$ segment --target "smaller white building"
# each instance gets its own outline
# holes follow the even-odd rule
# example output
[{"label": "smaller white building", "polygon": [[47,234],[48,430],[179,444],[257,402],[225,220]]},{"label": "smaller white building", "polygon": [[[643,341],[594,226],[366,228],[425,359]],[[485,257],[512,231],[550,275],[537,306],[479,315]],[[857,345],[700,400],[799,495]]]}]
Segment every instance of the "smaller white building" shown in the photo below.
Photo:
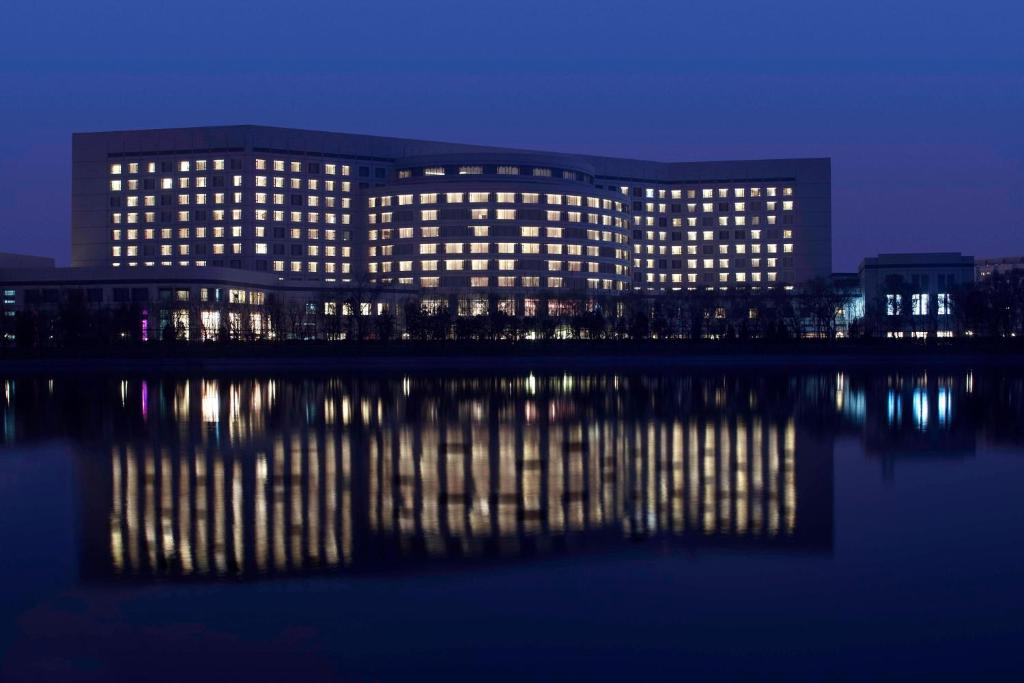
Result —
[{"label": "smaller white building", "polygon": [[917,337],[940,336],[953,336],[953,295],[958,287],[975,282],[975,258],[956,252],[934,253],[904,253],[882,254],[864,259],[859,268],[860,281],[864,297],[865,325],[873,332],[892,337],[913,336]]}]

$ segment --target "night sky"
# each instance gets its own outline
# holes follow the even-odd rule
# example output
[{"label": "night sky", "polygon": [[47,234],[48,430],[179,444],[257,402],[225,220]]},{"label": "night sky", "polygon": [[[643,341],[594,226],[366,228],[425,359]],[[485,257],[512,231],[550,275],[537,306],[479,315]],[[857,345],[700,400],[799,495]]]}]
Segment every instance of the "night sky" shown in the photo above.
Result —
[{"label": "night sky", "polygon": [[957,250],[978,256],[1024,255],[1024,4],[1018,1],[704,2],[663,1],[355,2],[58,2],[11,0],[0,15],[0,249],[69,258],[70,136],[75,131],[250,123],[665,160],[830,156],[833,161],[833,267],[853,270],[863,256],[885,251]]}]

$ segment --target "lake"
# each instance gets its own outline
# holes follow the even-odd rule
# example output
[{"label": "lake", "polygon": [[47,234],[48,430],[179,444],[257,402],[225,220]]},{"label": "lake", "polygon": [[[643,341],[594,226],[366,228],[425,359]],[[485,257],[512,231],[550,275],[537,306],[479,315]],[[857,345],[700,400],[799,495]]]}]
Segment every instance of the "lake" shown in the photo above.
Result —
[{"label": "lake", "polygon": [[634,374],[601,373],[264,375],[70,375],[0,379],[0,680],[148,680],[735,680],[1022,679],[1024,624],[1024,372],[992,369],[762,371],[747,369]]}]

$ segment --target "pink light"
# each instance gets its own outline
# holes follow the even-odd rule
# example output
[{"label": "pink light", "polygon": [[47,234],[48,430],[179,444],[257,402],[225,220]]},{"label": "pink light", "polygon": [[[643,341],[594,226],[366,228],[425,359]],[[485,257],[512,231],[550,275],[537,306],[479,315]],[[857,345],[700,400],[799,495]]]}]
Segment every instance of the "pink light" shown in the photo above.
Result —
[{"label": "pink light", "polygon": [[145,422],[148,418],[148,384],[144,379],[142,383],[141,398],[141,405],[142,415]]}]

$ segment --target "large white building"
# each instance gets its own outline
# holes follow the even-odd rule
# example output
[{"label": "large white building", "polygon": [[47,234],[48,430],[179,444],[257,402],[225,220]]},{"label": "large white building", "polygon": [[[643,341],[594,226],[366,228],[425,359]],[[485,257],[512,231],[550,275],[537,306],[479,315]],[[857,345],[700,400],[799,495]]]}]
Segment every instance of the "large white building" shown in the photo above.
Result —
[{"label": "large white building", "polygon": [[[29,308],[54,316],[64,304],[131,310],[141,318],[128,334],[154,338],[173,326],[192,339],[223,335],[264,338],[270,329],[291,336],[343,336],[352,332],[322,330],[324,315],[400,314],[405,301],[418,296],[426,312],[446,310],[461,316],[499,312],[522,317],[556,315],[630,293],[649,295],[688,291],[763,292],[831,274],[830,160],[810,159],[710,162],[657,162],[245,125],[75,134],[72,141],[72,267],[55,269],[47,259],[0,259],[4,319]],[[303,314],[318,322],[302,323]]]},{"label": "large white building", "polygon": [[269,272],[287,280],[335,283],[362,281],[447,291],[526,295],[538,292],[661,292],[702,287],[757,289],[800,282],[831,273],[830,161],[826,159],[672,163],[536,152],[469,145],[253,126],[229,126],[78,134],[73,137],[72,212],[72,265],[124,268],[218,267]]}]

